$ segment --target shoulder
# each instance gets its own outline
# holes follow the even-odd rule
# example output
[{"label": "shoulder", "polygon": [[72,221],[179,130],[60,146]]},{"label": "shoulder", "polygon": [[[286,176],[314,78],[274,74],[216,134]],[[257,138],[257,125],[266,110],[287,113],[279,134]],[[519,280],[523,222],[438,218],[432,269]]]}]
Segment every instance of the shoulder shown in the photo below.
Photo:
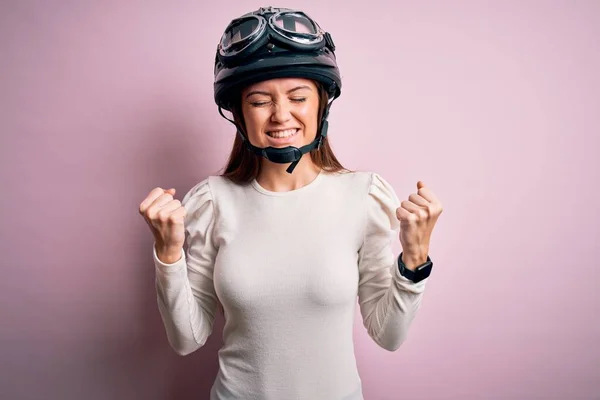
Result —
[{"label": "shoulder", "polygon": [[193,211],[199,208],[208,203],[212,203],[212,194],[210,189],[209,178],[207,178],[192,186],[186,193],[181,201],[182,206],[185,207],[188,212]]},{"label": "shoulder", "polygon": [[348,172],[327,173],[332,179],[340,183],[340,184],[349,188],[355,192],[366,195],[378,190],[378,189],[391,190],[391,185],[378,173],[370,171],[352,171]]},{"label": "shoulder", "polygon": [[226,177],[219,175],[211,175],[197,183],[188,190],[182,201],[182,205],[194,202],[194,203],[210,201],[217,201],[217,198],[229,198],[234,192],[243,188],[243,185],[236,184]]},{"label": "shoulder", "polygon": [[372,177],[371,178],[372,173],[364,171],[342,171],[340,172],[327,172],[326,175],[331,181],[335,182],[340,185],[346,186],[353,189],[357,191],[367,188],[371,181]]},{"label": "shoulder", "polygon": [[392,185],[383,177],[378,173],[370,171],[357,171],[348,173],[341,174],[335,178],[343,182],[346,189],[344,193],[351,196],[345,196],[345,198],[353,197],[369,210],[373,209],[377,210],[382,209],[395,214],[395,209],[399,207],[400,201]]}]

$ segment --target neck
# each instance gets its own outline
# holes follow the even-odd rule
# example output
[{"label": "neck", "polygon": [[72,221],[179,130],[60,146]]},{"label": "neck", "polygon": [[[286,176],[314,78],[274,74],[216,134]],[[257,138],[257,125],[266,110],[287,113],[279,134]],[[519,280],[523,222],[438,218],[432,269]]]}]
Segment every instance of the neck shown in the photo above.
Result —
[{"label": "neck", "polygon": [[282,164],[274,163],[266,159],[262,159],[260,171],[256,179],[259,184],[264,188],[271,191],[280,192],[290,191],[298,189],[312,182],[318,175],[321,169],[320,167],[316,166],[312,160],[310,153],[303,155],[292,174],[285,172],[290,163]]}]

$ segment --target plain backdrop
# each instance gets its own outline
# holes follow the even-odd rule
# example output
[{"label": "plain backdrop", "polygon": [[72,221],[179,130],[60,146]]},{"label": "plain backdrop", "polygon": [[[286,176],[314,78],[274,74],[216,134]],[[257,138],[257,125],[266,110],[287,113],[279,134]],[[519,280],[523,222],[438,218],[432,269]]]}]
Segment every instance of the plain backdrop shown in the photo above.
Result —
[{"label": "plain backdrop", "polygon": [[[366,400],[428,399],[600,399],[599,245],[600,1],[331,1],[303,0],[271,5],[303,9],[333,35],[343,79],[342,94],[331,109],[329,139],[339,159],[350,169],[377,172],[392,184],[402,201],[416,190],[416,181],[423,180],[440,198],[445,208],[433,233],[430,254],[435,264],[422,305],[404,344],[393,354],[378,347],[367,335],[358,314],[354,330],[356,354]],[[0,255],[0,399],[170,400],[206,399],[215,376],[223,323],[220,316],[207,345],[190,356],[180,357],[169,347],[156,304],[151,233],[138,212],[138,205],[153,187],[176,187],[179,200],[198,181],[221,172],[234,139],[233,126],[219,116],[212,96],[213,70],[216,45],[229,20],[266,4],[250,1],[11,1],[0,3]]]}]

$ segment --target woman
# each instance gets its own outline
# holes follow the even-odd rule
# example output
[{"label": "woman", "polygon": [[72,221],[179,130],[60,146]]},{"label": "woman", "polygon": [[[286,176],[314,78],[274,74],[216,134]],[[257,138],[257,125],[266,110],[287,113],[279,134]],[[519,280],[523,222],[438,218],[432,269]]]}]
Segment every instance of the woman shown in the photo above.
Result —
[{"label": "woman", "polygon": [[[419,307],[432,264],[428,254],[430,234],[443,207],[432,192],[418,181],[418,191],[401,204],[391,186],[379,174],[347,171],[337,160],[326,140],[330,102],[340,95],[341,82],[331,37],[302,12],[268,7],[245,15],[229,24],[218,47],[215,69],[215,100],[220,109],[231,110],[238,134],[224,175],[207,178],[190,189],[180,202],[174,198],[175,189],[154,188],[139,206],[154,235],[153,255],[155,264],[158,305],[170,343],[177,353],[185,356],[203,346],[211,333],[218,306],[225,316],[224,344],[219,353],[219,371],[211,391],[211,399],[336,399],[357,400],[363,398],[353,347],[353,321],[357,296],[363,321],[370,337],[381,347],[393,352],[400,346]],[[390,233],[399,231],[403,251],[397,259],[390,248]]]}]

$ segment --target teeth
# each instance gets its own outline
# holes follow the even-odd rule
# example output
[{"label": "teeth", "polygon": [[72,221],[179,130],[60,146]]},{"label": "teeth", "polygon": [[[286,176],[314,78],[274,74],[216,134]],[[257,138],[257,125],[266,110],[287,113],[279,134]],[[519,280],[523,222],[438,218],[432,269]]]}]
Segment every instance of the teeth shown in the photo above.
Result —
[{"label": "teeth", "polygon": [[297,130],[295,129],[287,129],[289,130],[279,131],[273,131],[267,132],[267,136],[268,135],[275,138],[283,138],[291,136],[296,133]]}]

